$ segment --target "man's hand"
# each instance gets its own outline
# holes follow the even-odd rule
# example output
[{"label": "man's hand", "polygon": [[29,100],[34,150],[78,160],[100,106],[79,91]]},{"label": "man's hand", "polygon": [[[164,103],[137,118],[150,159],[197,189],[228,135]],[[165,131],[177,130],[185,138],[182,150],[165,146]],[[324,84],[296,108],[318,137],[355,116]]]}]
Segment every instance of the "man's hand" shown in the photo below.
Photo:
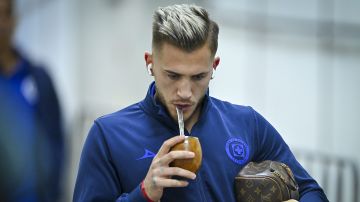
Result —
[{"label": "man's hand", "polygon": [[154,158],[151,164],[148,172],[144,180],[145,191],[150,199],[154,201],[159,201],[163,194],[163,189],[166,187],[185,187],[189,184],[186,180],[181,180],[171,179],[172,176],[178,176],[190,179],[195,179],[196,175],[193,173],[184,169],[176,167],[169,167],[170,162],[171,162],[175,159],[183,159],[194,158],[195,153],[186,151],[173,151],[169,152],[171,148],[178,143],[184,141],[184,136],[179,135],[169,139],[165,141]]}]

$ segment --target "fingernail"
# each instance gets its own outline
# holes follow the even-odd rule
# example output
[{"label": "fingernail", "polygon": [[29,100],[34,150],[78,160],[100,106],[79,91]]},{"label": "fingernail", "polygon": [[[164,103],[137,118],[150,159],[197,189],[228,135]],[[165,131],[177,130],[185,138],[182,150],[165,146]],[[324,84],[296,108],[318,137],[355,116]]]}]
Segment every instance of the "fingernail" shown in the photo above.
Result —
[{"label": "fingernail", "polygon": [[196,175],[195,173],[192,177],[193,181],[194,180],[196,179]]}]

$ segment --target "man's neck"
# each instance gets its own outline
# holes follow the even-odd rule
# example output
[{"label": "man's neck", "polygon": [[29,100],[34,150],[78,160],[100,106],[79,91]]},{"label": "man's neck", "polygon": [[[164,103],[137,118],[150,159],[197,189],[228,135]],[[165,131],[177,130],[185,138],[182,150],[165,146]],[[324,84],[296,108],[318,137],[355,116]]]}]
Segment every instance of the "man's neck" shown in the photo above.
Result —
[{"label": "man's neck", "polygon": [[0,71],[2,75],[8,76],[12,75],[15,71],[16,70],[15,67],[16,64],[18,59],[17,55],[10,49],[6,49],[8,50],[1,51],[0,54]]}]

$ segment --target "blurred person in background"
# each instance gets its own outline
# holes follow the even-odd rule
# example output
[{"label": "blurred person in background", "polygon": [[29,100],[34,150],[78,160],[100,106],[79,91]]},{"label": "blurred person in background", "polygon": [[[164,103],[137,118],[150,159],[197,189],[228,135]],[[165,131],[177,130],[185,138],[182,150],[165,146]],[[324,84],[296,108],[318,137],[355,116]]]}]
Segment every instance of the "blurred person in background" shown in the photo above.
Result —
[{"label": "blurred person in background", "polygon": [[[124,109],[97,119],[90,130],[83,148],[73,197],[74,201],[189,201],[222,201],[235,202],[234,180],[239,171],[250,161],[260,162],[266,160],[280,161],[288,165],[292,170],[299,185],[300,201],[310,201],[315,202],[328,201],[323,191],[317,183],[298,162],[280,135],[265,118],[250,107],[235,105],[209,96],[209,84],[221,59],[216,56],[219,27],[210,19],[206,10],[195,5],[173,5],[156,10],[153,19],[152,53],[145,52],[145,62],[149,73],[156,81],[151,83],[145,99]],[[177,167],[169,167],[170,162],[176,159],[188,159],[194,157],[194,153],[185,151],[170,151],[171,147],[185,139],[179,135],[176,107],[184,111],[185,135],[193,135],[200,139],[203,155],[201,169],[196,173]]]},{"label": "blurred person in background", "polygon": [[59,103],[53,84],[49,76],[43,68],[33,65],[21,50],[13,46],[12,37],[16,22],[14,13],[15,1],[9,0],[0,0],[0,157],[1,161],[0,166],[0,201],[28,202],[47,201],[57,201],[60,196],[60,179],[62,171],[64,155],[63,146],[63,133]]}]

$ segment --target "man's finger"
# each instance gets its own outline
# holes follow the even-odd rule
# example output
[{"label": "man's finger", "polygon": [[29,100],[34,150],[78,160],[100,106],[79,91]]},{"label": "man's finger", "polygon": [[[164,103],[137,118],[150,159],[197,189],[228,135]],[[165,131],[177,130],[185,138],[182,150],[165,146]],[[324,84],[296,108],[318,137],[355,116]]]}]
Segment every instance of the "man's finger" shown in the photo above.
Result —
[{"label": "man's finger", "polygon": [[154,174],[157,176],[164,177],[173,176],[177,176],[186,178],[194,180],[196,177],[196,175],[194,173],[184,169],[176,167],[160,167],[154,170]]},{"label": "man's finger", "polygon": [[171,187],[184,187],[188,186],[189,182],[183,180],[169,179],[164,178],[160,177],[153,177],[152,182],[152,186],[159,187],[164,187],[162,188]]},{"label": "man's finger", "polygon": [[171,162],[176,159],[188,159],[196,157],[194,152],[186,151],[176,150],[178,151],[172,151],[164,155],[160,160],[160,161],[163,165],[167,165]]},{"label": "man's finger", "polygon": [[178,143],[182,142],[183,140],[184,142],[185,137],[182,135],[178,135],[176,136],[171,138],[165,141],[159,150],[157,154],[157,157],[161,157],[169,152],[171,148],[172,147]]}]

